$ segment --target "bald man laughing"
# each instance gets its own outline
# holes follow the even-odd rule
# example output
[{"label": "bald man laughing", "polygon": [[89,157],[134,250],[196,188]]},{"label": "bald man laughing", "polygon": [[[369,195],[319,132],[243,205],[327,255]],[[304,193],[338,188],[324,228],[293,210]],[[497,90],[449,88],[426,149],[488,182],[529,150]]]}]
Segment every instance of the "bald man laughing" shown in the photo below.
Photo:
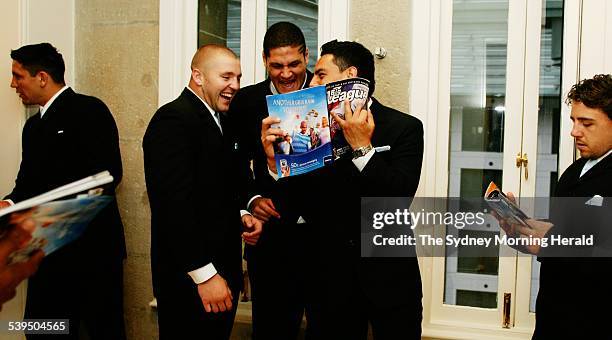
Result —
[{"label": "bald man laughing", "polygon": [[[248,214],[241,216],[240,208],[247,172],[242,170],[248,168],[234,132],[233,124],[224,114],[240,85],[241,70],[239,60],[232,51],[223,46],[205,45],[198,50],[193,57],[189,84],[177,99],[159,108],[149,123],[143,142],[146,184],[151,208],[151,250],[154,293],[158,301],[158,318],[160,339],[229,339],[242,280],[241,265],[241,234],[247,243],[255,243],[261,230],[261,223]],[[241,219],[246,229],[241,231]]]}]

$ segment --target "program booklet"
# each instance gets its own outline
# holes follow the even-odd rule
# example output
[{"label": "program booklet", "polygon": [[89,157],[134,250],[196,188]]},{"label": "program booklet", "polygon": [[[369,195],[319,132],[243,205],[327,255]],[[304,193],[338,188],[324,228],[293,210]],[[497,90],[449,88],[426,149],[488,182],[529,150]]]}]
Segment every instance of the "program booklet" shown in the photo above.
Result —
[{"label": "program booklet", "polygon": [[[115,198],[104,194],[102,186],[113,181],[113,177],[106,171],[68,184],[0,210],[0,239],[6,233],[13,224],[22,219],[31,218],[35,226],[30,230],[32,237],[25,246],[9,255],[9,263],[26,261],[34,251],[41,249],[46,256],[77,239],[84,231],[97,214]],[[77,194],[76,198],[60,200],[58,199]]]},{"label": "program booklet", "polygon": [[494,182],[491,181],[485,193],[484,198],[488,205],[502,218],[513,224],[520,224],[529,227],[526,221],[529,217],[513,202],[500,190]]},{"label": "program booklet", "polygon": [[269,115],[280,118],[281,122],[273,127],[284,130],[286,134],[275,143],[275,158],[279,177],[293,176],[306,173],[330,164],[335,160],[346,154],[350,154],[351,150],[343,135],[341,128],[330,113],[334,111],[339,117],[344,118],[344,100],[348,98],[353,112],[360,106],[364,107],[368,101],[369,83],[366,79],[358,78],[351,78],[330,83],[326,85],[316,86],[285,94],[271,95],[266,97]]}]

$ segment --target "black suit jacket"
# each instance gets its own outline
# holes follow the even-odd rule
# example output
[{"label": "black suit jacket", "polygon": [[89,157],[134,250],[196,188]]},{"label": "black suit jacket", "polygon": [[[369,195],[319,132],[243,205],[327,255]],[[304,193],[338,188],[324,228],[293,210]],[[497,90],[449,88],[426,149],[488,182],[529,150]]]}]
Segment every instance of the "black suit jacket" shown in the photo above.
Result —
[{"label": "black suit jacket", "polygon": [[151,250],[154,291],[158,298],[162,294],[181,294],[176,291],[165,292],[163,287],[196,287],[186,273],[212,263],[222,277],[226,279],[234,291],[239,288],[241,281],[241,225],[239,213],[242,189],[239,184],[244,182],[243,176],[248,166],[241,164],[240,147],[233,131],[232,123],[222,114],[223,136],[212,116],[201,100],[186,88],[177,99],[161,107],[155,114],[149,124],[143,142],[146,184],[151,208]]},{"label": "black suit jacket", "polygon": [[[612,303],[612,299],[608,293],[609,283],[608,277],[612,276],[612,259],[608,253],[612,231],[612,155],[608,155],[581,177],[579,177],[587,159],[580,159],[573,163],[562,175],[556,189],[555,197],[560,198],[560,202],[553,201],[551,205],[551,221],[554,225],[547,235],[557,235],[575,237],[581,234],[595,234],[595,248],[587,249],[588,253],[577,251],[582,257],[571,258],[567,257],[546,257],[550,255],[559,256],[560,252],[573,253],[567,248],[554,247],[550,249],[543,248],[538,259],[541,263],[540,274],[540,285],[536,306],[536,327],[533,339],[591,338],[598,339],[609,338],[607,314],[602,312]],[[595,195],[603,196],[603,205],[597,206],[584,204]]]},{"label": "black suit jacket", "polygon": [[[242,88],[236,95],[232,102],[228,114],[238,125],[241,142],[245,149],[246,154],[253,162],[253,180],[248,182],[247,186],[248,194],[242,208],[246,207],[249,199],[255,195],[261,195],[264,197],[270,197],[274,191],[275,182],[268,172],[266,157],[261,141],[261,132],[262,120],[269,116],[266,100],[266,95],[272,95],[270,88],[271,78],[267,79],[259,83]],[[311,72],[307,70],[306,87],[314,77]]]},{"label": "black suit jacket", "polygon": [[350,157],[338,160],[332,165],[304,175],[279,179],[277,189],[273,196],[293,202],[287,205],[288,210],[279,212],[283,218],[294,219],[301,215],[312,226],[312,232],[317,234],[317,244],[312,245],[312,249],[317,249],[320,263],[328,278],[324,281],[334,286],[326,291],[336,295],[358,289],[364,292],[375,305],[384,306],[410,303],[420,304],[422,293],[420,275],[416,257],[394,258],[362,258],[360,252],[361,233],[360,218],[361,197],[413,197],[417,189],[420,177],[423,153],[423,125],[417,118],[385,106],[374,99],[371,109],[376,124],[372,140],[373,147],[390,146],[390,151],[375,153],[361,172],[356,168]]},{"label": "black suit jacket", "polygon": [[[105,194],[114,195],[114,191],[122,177],[122,167],[117,128],[113,117],[106,105],[97,98],[76,93],[69,87],[56,98],[42,118],[40,112],[28,119],[24,127],[22,137],[22,160],[14,189],[6,198],[18,202],[60,186],[107,169],[114,178],[113,184],[106,188]],[[73,256],[79,257],[82,249],[93,249],[106,257],[125,257],[125,246],[122,223],[115,200],[91,222],[84,235],[77,241],[78,247],[68,247]]]}]

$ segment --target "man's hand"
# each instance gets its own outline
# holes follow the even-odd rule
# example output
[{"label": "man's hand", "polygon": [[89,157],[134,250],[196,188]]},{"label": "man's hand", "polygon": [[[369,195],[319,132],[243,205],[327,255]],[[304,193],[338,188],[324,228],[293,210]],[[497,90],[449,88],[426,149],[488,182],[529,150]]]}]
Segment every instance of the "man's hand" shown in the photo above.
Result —
[{"label": "man's hand", "polygon": [[198,284],[198,291],[203,305],[206,312],[211,312],[215,313],[228,311],[232,309],[232,295],[226,281],[219,274],[215,274],[213,277],[202,283]]},{"label": "man's hand", "polygon": [[371,144],[371,140],[375,126],[373,115],[370,110],[364,110],[360,105],[356,109],[354,114],[351,110],[351,106],[349,100],[344,100],[344,119],[340,118],[336,113],[332,112],[331,113],[333,117],[338,123],[342,129],[345,138],[353,150],[361,147],[365,147]]},{"label": "man's hand", "polygon": [[280,119],[276,117],[267,117],[262,120],[261,140],[264,150],[266,154],[268,167],[271,171],[275,173],[277,172],[275,159],[274,158],[274,144],[283,138],[286,134],[282,129],[276,128],[272,128],[271,125],[275,124],[280,123]]},{"label": "man's hand", "polygon": [[271,217],[280,218],[280,214],[277,212],[275,207],[271,199],[262,197],[258,197],[251,202],[249,208],[254,217],[264,222],[268,222]]},{"label": "man's hand", "polygon": [[34,222],[30,219],[26,219],[13,226],[11,230],[0,239],[0,311],[2,308],[2,304],[15,296],[16,292],[16,287],[25,279],[32,275],[38,267],[44,256],[42,251],[37,251],[25,262],[14,263],[9,265],[9,258],[10,254],[26,245],[31,238],[31,232],[34,228]]},{"label": "man's hand", "polygon": [[4,200],[0,200],[0,209],[3,209],[8,207],[12,205],[9,202],[9,201]]},{"label": "man's hand", "polygon": [[[526,221],[529,227],[521,225],[516,225],[515,227],[521,237],[525,237],[535,239],[541,239],[545,238],[548,232],[553,225],[551,222],[540,221],[532,219],[529,219]],[[535,255],[539,254],[541,248],[538,242],[529,242],[524,248],[530,253]]]},{"label": "man's hand", "polygon": [[[520,224],[513,224],[500,217],[497,213],[493,212],[493,215],[499,222],[500,227],[505,231],[508,236],[513,237],[522,237],[536,239],[543,239],[553,224],[548,222],[531,219],[526,220],[527,226]],[[538,241],[533,241],[520,248],[525,250],[531,254],[537,255],[541,248]],[[508,199],[514,203],[516,203],[516,199],[512,192],[508,192],[507,195]]]},{"label": "man's hand", "polygon": [[253,215],[246,215],[242,216],[242,223],[247,231],[242,233],[242,237],[247,244],[254,246],[257,242],[259,238],[262,231],[263,225],[262,221],[252,216]]}]

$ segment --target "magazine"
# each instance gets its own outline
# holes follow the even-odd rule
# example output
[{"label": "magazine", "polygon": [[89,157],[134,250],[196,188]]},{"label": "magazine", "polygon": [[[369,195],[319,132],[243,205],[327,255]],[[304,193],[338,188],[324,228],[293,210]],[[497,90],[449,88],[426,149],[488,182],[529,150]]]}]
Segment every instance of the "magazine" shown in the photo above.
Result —
[{"label": "magazine", "polygon": [[502,218],[513,224],[520,224],[529,227],[529,225],[525,221],[530,218],[513,202],[500,190],[494,182],[491,182],[488,187],[485,193],[484,198],[488,205]]},{"label": "magazine", "polygon": [[[43,251],[46,256],[77,239],[81,235],[92,220],[106,205],[115,198],[107,195],[102,195],[103,191],[102,186],[113,181],[113,178],[108,171],[100,173],[49,191],[1,210],[0,211],[0,238],[9,230],[9,226],[20,219],[31,218],[34,223],[34,227],[31,231],[32,237],[25,246],[9,255],[9,263],[26,261],[32,253],[39,249]],[[57,199],[78,194],[76,198],[60,200]]]},{"label": "magazine", "polygon": [[333,112],[344,119],[344,100],[349,99],[352,112],[359,106],[363,107],[368,102],[369,83],[366,79],[358,78],[350,78],[285,94],[271,95],[266,97],[269,115],[280,118],[281,122],[273,127],[284,130],[286,134],[275,143],[275,158],[279,177],[293,176],[306,173],[330,164],[335,160],[346,154],[350,154],[351,150],[343,135],[341,128],[329,112]]}]

